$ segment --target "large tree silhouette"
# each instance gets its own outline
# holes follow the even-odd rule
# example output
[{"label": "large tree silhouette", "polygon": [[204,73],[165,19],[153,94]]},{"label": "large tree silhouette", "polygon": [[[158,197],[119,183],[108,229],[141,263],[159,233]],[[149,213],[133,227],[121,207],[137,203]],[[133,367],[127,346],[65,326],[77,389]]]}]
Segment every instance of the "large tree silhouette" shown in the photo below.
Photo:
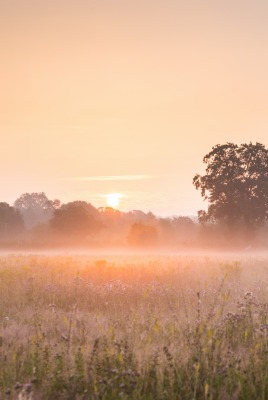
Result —
[{"label": "large tree silhouette", "polygon": [[223,145],[217,145],[204,157],[203,161],[206,165],[206,171],[204,176],[196,174],[193,180],[195,187],[201,191],[202,197],[208,201],[208,211],[202,210],[198,212],[199,222],[205,222],[210,220],[224,222],[230,226],[232,226],[237,223],[243,223],[247,228],[251,229],[264,223],[268,218],[268,151],[263,144],[258,143],[254,144],[243,144],[239,146],[232,143],[228,143]]}]

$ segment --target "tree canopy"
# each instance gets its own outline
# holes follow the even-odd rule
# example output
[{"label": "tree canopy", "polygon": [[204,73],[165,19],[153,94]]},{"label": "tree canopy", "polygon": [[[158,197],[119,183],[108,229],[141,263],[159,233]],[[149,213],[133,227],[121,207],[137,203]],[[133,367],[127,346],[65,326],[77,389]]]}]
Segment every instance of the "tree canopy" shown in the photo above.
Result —
[{"label": "tree canopy", "polygon": [[243,223],[250,228],[260,225],[268,219],[268,151],[262,143],[251,144],[243,144],[239,146],[233,143],[227,143],[223,145],[217,145],[202,159],[206,166],[205,174],[203,176],[196,174],[193,180],[196,189],[200,190],[203,198],[208,201],[208,211],[200,210],[198,216],[200,222],[213,221],[225,222],[229,225],[233,225],[238,222]]},{"label": "tree canopy", "polygon": [[36,225],[40,223],[44,223],[51,219],[53,215],[54,210],[60,207],[60,200],[49,200],[44,192],[39,193],[25,193],[20,196],[14,203],[14,207],[20,211],[23,217],[25,224],[27,228],[31,228]]},{"label": "tree canopy", "polygon": [[3,202],[0,202],[0,238],[3,239],[9,239],[13,238],[19,234],[23,231],[24,227],[23,219],[19,211],[14,208],[7,203]]},{"label": "tree canopy", "polygon": [[75,236],[78,238],[82,238],[97,232],[101,228],[101,224],[99,221],[99,214],[97,209],[89,203],[82,201],[74,201],[63,205],[59,208],[54,211],[54,215],[50,222],[51,227],[58,232],[66,236]]}]

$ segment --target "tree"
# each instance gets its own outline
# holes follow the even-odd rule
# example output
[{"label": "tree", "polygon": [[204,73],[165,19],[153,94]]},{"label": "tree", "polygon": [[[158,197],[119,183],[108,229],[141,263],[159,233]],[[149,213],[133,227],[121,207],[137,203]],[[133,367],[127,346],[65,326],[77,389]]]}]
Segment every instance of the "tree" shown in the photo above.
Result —
[{"label": "tree", "polygon": [[158,221],[158,225],[161,241],[161,242],[167,245],[172,245],[184,244],[188,242],[189,240],[193,238],[195,230],[195,224],[191,218],[182,216],[175,216],[173,217],[158,218],[157,223]]},{"label": "tree", "polygon": [[63,205],[58,209],[54,210],[54,215],[50,222],[52,229],[59,234],[66,237],[71,237],[79,239],[86,238],[94,233],[98,232],[101,227],[101,223],[99,221],[99,214],[97,209],[89,203],[82,201],[73,201]]},{"label": "tree", "polygon": [[40,223],[44,223],[48,222],[48,220],[52,218],[54,210],[60,207],[60,200],[52,200],[54,201],[48,199],[44,192],[38,193],[25,193],[20,196],[14,203],[14,207],[20,211],[23,217],[25,224],[27,228],[31,228],[36,225]]},{"label": "tree", "polygon": [[15,237],[21,233],[23,232],[24,226],[23,219],[19,211],[14,208],[7,203],[1,201],[0,206],[0,238],[3,239],[8,240]]},{"label": "tree", "polygon": [[243,144],[239,146],[232,143],[227,143],[223,145],[217,145],[204,157],[203,161],[206,165],[206,172],[204,176],[196,174],[193,180],[196,189],[200,190],[203,198],[208,201],[208,208],[207,212],[203,210],[198,211],[198,217],[200,222],[213,221],[224,222],[229,226],[233,226],[237,223],[243,223],[248,229],[252,229],[264,223],[268,218],[268,151],[263,144],[258,143],[254,144]]},{"label": "tree", "polygon": [[132,246],[143,247],[148,247],[153,246],[157,244],[158,236],[156,228],[152,226],[143,224],[144,223],[135,223],[131,225],[128,236],[127,237],[128,244]]}]

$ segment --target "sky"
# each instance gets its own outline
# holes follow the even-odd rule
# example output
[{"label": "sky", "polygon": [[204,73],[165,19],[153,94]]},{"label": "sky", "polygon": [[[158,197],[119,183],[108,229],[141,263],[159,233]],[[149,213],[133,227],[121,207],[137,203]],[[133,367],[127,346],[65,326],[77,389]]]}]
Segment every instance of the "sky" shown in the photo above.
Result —
[{"label": "sky", "polygon": [[58,198],[65,202],[79,199],[88,201],[97,207],[105,205],[108,193],[121,193],[119,210],[139,209],[159,215],[195,215],[198,209],[207,208],[192,183],[193,175],[204,172],[203,158],[215,144],[230,143],[260,142],[268,146],[268,2],[264,0],[184,1],[172,0],[0,0],[0,160],[1,200],[11,203],[23,193],[44,191],[50,199]]}]

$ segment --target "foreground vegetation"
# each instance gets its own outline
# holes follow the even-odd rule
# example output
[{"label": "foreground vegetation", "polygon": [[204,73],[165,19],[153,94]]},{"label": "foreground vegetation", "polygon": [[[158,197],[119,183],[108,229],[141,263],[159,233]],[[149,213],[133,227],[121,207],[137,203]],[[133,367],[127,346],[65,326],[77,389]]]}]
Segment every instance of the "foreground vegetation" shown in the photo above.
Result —
[{"label": "foreground vegetation", "polygon": [[268,348],[267,257],[192,256],[164,257],[108,257],[104,259],[86,256],[67,257],[21,256],[0,256],[0,399],[169,399],[240,399],[268,399]]}]

